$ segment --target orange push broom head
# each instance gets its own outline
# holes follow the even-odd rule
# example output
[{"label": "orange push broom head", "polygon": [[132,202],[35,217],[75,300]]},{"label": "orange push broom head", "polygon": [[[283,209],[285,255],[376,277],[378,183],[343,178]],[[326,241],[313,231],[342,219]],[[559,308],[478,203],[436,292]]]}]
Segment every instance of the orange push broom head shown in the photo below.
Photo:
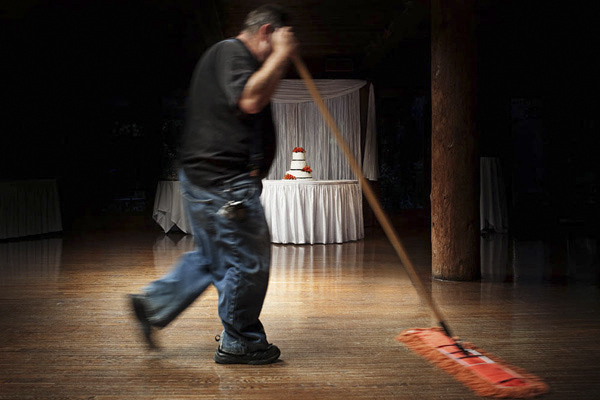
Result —
[{"label": "orange push broom head", "polygon": [[445,335],[444,331],[439,328],[420,328],[406,330],[400,333],[396,339],[444,370],[468,387],[481,396],[501,398],[530,398],[548,392],[548,386],[539,378],[519,368],[510,366],[497,357],[482,351],[469,343],[461,342],[462,346],[468,355],[459,348],[455,340]]}]

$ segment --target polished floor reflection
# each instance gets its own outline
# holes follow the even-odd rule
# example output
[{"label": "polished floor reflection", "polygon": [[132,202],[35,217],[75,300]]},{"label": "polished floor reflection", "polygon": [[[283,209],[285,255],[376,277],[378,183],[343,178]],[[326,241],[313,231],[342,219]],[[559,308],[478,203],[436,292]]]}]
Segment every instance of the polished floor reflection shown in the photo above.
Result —
[{"label": "polished floor reflection", "polygon": [[598,251],[598,236],[587,233],[580,233],[566,232],[561,234],[543,235],[533,239],[515,239],[506,234],[491,233],[481,236],[481,269],[483,281],[501,281],[540,283],[588,283],[592,284],[600,282],[600,259]]},{"label": "polished floor reflection", "polygon": [[61,238],[47,238],[43,239],[33,239],[17,241],[12,241],[0,242],[0,278],[2,283],[6,284],[24,279],[54,281],[58,279],[61,264],[63,239]]},{"label": "polished floor reflection", "polygon": [[[193,237],[181,234],[165,234],[157,230],[89,230],[57,238],[0,243],[0,398],[20,399],[37,398],[175,399],[180,398],[252,399],[456,399],[477,399],[469,390],[395,341],[395,337],[402,329],[431,326],[436,323],[424,302],[420,299],[384,235],[376,229],[367,230],[365,240],[335,245],[273,245],[270,285],[262,315],[270,340],[282,347],[282,363],[261,367],[215,365],[211,358],[216,346],[213,336],[220,332],[216,290],[211,288],[168,327],[157,333],[162,351],[148,354],[140,340],[125,296],[168,271],[183,252],[193,250]],[[486,235],[481,242],[482,281],[476,282],[447,282],[431,280],[431,248],[426,224],[400,224],[397,229],[418,271],[456,335],[545,379],[552,391],[544,399],[600,399],[600,349],[596,341],[600,334],[597,238],[589,235],[571,234],[517,241],[505,235]]]}]

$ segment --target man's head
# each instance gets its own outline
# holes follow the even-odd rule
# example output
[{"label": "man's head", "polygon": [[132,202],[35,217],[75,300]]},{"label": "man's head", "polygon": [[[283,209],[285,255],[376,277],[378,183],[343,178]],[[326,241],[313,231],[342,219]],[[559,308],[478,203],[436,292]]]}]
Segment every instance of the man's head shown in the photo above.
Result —
[{"label": "man's head", "polygon": [[247,16],[241,31],[245,31],[250,34],[256,34],[260,28],[265,25],[270,25],[272,30],[289,25],[289,15],[281,6],[274,4],[266,4],[250,12]]},{"label": "man's head", "polygon": [[242,31],[238,37],[242,38],[259,61],[263,62],[272,52],[271,36],[275,30],[289,24],[289,15],[283,8],[275,4],[267,4],[256,9],[248,14],[243,26]]}]

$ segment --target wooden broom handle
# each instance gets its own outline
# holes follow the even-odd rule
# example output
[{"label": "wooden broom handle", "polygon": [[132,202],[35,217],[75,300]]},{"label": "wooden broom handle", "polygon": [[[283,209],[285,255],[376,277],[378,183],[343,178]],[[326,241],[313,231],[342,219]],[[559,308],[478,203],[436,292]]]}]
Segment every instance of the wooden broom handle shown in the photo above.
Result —
[{"label": "wooden broom handle", "polygon": [[362,173],[361,169],[328,110],[320,95],[308,70],[302,60],[297,56],[293,56],[292,59],[298,72],[308,89],[321,113],[332,132],[339,146],[345,155],[349,163],[352,170],[361,183],[363,192],[374,213],[408,273],[410,278],[420,295],[427,303],[435,316],[450,337],[450,334],[439,309],[425,288],[403,246],[394,227],[393,227],[381,206],[370,185]]}]

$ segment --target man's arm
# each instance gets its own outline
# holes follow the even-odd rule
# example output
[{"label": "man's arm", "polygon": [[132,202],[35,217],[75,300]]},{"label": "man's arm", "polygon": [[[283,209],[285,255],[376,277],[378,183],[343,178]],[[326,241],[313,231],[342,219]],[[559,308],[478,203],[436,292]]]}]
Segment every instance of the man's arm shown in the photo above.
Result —
[{"label": "man's arm", "polygon": [[248,114],[255,114],[261,111],[269,102],[279,82],[285,73],[289,59],[296,49],[296,41],[290,27],[286,27],[276,30],[272,35],[272,52],[262,65],[260,69],[250,76],[243,90],[238,103],[239,108],[244,112]]}]

